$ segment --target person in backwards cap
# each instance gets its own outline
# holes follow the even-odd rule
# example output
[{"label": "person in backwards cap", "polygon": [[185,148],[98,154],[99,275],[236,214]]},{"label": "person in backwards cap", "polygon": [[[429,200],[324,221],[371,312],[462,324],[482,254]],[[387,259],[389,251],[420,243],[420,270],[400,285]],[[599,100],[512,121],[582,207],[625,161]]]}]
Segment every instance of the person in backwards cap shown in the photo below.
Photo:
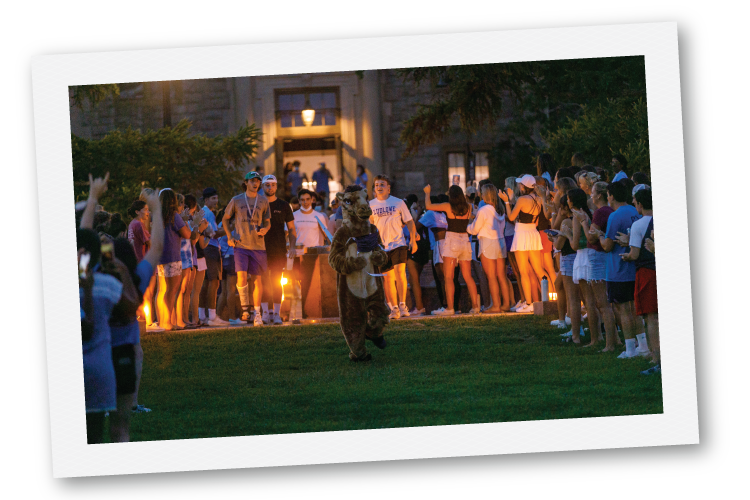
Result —
[{"label": "person in backwards cap", "polygon": [[245,177],[245,191],[231,199],[225,210],[223,221],[223,227],[229,227],[231,218],[235,218],[235,230],[239,235],[239,239],[235,240],[231,234],[227,235],[227,243],[234,248],[235,270],[237,274],[237,283],[242,309],[242,320],[249,322],[250,318],[249,306],[250,302],[250,296],[248,282],[248,274],[254,281],[253,302],[255,311],[254,326],[263,326],[260,306],[262,297],[263,287],[261,278],[268,270],[265,240],[265,235],[271,229],[270,206],[267,198],[259,192],[261,185],[261,175],[254,171],[248,173]]}]

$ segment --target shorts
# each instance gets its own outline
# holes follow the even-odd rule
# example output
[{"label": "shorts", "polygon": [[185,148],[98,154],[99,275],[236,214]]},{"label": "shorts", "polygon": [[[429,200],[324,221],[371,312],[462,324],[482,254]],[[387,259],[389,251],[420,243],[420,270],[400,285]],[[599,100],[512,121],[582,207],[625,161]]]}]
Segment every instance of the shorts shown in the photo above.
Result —
[{"label": "shorts", "polygon": [[565,255],[561,255],[560,262],[560,273],[564,276],[573,277],[573,269],[576,256],[576,253]]},{"label": "shorts", "polygon": [[265,250],[249,250],[241,248],[234,248],[234,263],[236,272],[246,272],[247,274],[256,276],[264,274],[268,270],[267,255]]},{"label": "shorts", "polygon": [[[218,247],[209,245],[205,247],[204,252],[207,269],[206,272],[205,280],[209,281],[220,280],[222,279],[222,260],[220,250]],[[236,248],[235,253],[236,255]]]},{"label": "shorts", "polygon": [[544,231],[539,231],[539,233],[542,245],[542,252],[547,253],[549,253],[553,251],[553,245],[548,236]]},{"label": "shorts", "polygon": [[606,280],[606,252],[597,251],[592,249],[589,253],[588,276],[589,281],[594,282]]},{"label": "shorts", "polygon": [[433,265],[443,263],[442,255],[443,249],[443,245],[445,240],[436,240],[433,250],[433,255],[432,257]]},{"label": "shorts", "polygon": [[409,252],[407,246],[399,246],[389,251],[385,251],[388,257],[388,261],[384,267],[380,269],[381,273],[389,271],[399,264],[405,264],[408,258],[408,254]]},{"label": "shorts", "polygon": [[235,264],[234,260],[233,255],[232,255],[222,258],[223,275],[232,276],[236,275],[235,268]]},{"label": "shorts", "polygon": [[206,271],[207,267],[207,265],[205,257],[202,257],[197,259],[197,271],[199,272]]},{"label": "shorts", "polygon": [[635,281],[623,282],[613,282],[608,281],[606,282],[608,301],[611,303],[618,304],[630,302],[634,301],[635,285]]},{"label": "shorts", "polygon": [[182,263],[183,262],[179,261],[169,263],[157,265],[157,275],[161,277],[172,277],[181,276],[182,272]]},{"label": "shorts", "polygon": [[133,344],[126,344],[112,347],[112,357],[115,374],[117,395],[127,395],[135,393],[136,385],[135,351]]},{"label": "shorts", "polygon": [[286,249],[282,251],[276,251],[278,250],[270,251],[267,247],[266,252],[267,269],[272,272],[276,274],[280,273],[286,268],[287,264],[287,260]]},{"label": "shorts", "polygon": [[589,280],[588,271],[589,256],[593,249],[584,248],[577,251],[573,267],[573,282],[577,284],[582,280],[587,281]]},{"label": "shorts", "polygon": [[419,265],[424,266],[430,260],[430,256],[429,241],[422,237],[417,243],[418,250],[414,253],[407,252],[407,257],[412,260]]},{"label": "shorts", "polygon": [[642,316],[654,313],[658,313],[657,288],[656,277],[656,271],[648,268],[641,268],[636,271],[635,290],[635,294],[634,298],[636,314]]},{"label": "shorts", "polygon": [[462,261],[472,261],[472,256],[471,245],[469,239],[469,235],[466,233],[462,233],[446,232],[446,237],[444,241],[444,245],[442,255],[443,259],[448,258],[453,258]]},{"label": "shorts", "polygon": [[479,237],[479,254],[485,256],[485,258],[496,260],[497,259],[506,257],[504,246],[505,241],[492,238]]}]

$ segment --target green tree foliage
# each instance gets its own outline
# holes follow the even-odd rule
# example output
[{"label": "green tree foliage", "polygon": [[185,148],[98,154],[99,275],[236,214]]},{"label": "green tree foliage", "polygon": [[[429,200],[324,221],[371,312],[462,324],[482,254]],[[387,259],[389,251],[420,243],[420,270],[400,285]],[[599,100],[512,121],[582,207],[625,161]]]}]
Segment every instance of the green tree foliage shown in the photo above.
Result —
[{"label": "green tree foliage", "polygon": [[120,88],[118,84],[101,84],[97,85],[93,85],[71,86],[71,101],[72,105],[82,109],[85,101],[89,101],[93,107],[97,105],[109,96],[113,96],[116,97],[120,95]]},{"label": "green tree foliage", "polygon": [[[431,90],[429,102],[417,107],[413,115],[405,121],[400,139],[407,145],[406,154],[414,154],[420,146],[431,144],[450,134],[465,132],[473,133],[483,127],[494,126],[510,133],[510,141],[499,142],[490,158],[505,162],[509,169],[521,167],[527,171],[531,168],[534,156],[552,146],[534,139],[540,137],[545,140],[580,139],[574,134],[566,135],[566,130],[587,112],[596,114],[596,122],[608,124],[598,132],[592,128],[587,133],[599,136],[588,140],[599,144],[612,142],[606,149],[576,149],[608,165],[612,150],[622,153],[631,161],[642,163],[648,158],[648,131],[645,116],[646,104],[645,62],[642,56],[618,57],[402,69],[398,71],[404,80],[419,85],[428,83]],[[570,157],[564,158],[558,151],[561,146],[556,142],[554,154],[559,166],[569,165]],[[505,167],[491,166],[498,173]],[[499,122],[503,116],[511,118]]]},{"label": "green tree foliage", "polygon": [[199,197],[205,187],[211,186],[217,189],[221,199],[225,202],[239,190],[247,160],[256,154],[261,131],[253,124],[246,124],[233,135],[210,137],[203,135],[189,135],[191,122],[183,119],[175,126],[144,132],[130,128],[123,131],[115,130],[100,140],[88,140],[72,135],[73,169],[76,200],[85,199],[88,195],[88,174],[102,178],[106,172],[110,172],[109,188],[102,203],[108,211],[125,215],[133,200],[137,199],[143,187],[158,188],[169,187],[180,193],[186,194],[191,193]]}]

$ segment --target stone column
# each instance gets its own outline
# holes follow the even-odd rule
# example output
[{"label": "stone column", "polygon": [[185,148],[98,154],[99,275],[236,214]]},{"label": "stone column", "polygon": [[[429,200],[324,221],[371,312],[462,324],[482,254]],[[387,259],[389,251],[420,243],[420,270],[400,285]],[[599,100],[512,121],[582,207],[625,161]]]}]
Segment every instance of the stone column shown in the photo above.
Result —
[{"label": "stone column", "polygon": [[362,89],[362,138],[364,166],[373,176],[384,172],[383,159],[380,102],[380,79],[378,70],[366,70],[364,74]]}]

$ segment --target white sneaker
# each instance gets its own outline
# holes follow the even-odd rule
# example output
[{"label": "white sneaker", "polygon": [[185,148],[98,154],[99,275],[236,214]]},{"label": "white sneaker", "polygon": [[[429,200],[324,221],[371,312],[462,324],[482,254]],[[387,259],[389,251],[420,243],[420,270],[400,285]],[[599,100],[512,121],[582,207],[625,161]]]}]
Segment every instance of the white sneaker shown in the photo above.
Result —
[{"label": "white sneaker", "polygon": [[[560,335],[562,337],[572,337],[572,330]],[[585,336],[585,333],[583,328],[581,326],[580,332],[580,336]]]},{"label": "white sneaker", "polygon": [[571,325],[572,321],[570,317],[566,315],[565,319],[565,323],[569,326]]},{"label": "white sneaker", "polygon": [[269,317],[269,313],[266,311],[265,310],[262,314],[262,320],[263,324],[269,324],[270,320]]},{"label": "white sneaker", "polygon": [[534,311],[533,304],[527,304],[522,307],[518,309],[516,309],[515,313],[533,313]]},{"label": "white sneaker", "polygon": [[391,310],[391,312],[389,316],[389,319],[399,319],[401,316],[398,306],[393,306]]},{"label": "white sneaker", "polygon": [[636,349],[630,356],[627,351],[627,350],[621,353],[618,357],[618,359],[627,359],[634,358],[640,356],[640,355]]},{"label": "white sneaker", "polygon": [[445,316],[455,315],[455,310],[453,309],[447,309],[441,308],[435,311],[432,311],[432,315]]},{"label": "white sneaker", "polygon": [[641,351],[637,349],[636,350],[636,356],[640,356],[643,357],[648,356],[651,354],[649,350]]},{"label": "white sneaker", "polygon": [[258,327],[259,326],[263,326],[264,324],[264,322],[261,314],[257,314],[257,312],[254,317],[254,326]]},{"label": "white sneaker", "polygon": [[227,326],[231,324],[227,321],[222,320],[218,315],[213,319],[208,321],[208,325],[211,326]]},{"label": "white sneaker", "polygon": [[147,326],[146,330],[153,333],[162,332],[166,329],[159,327],[157,323],[151,323],[153,324]]},{"label": "white sneaker", "polygon": [[563,324],[564,324],[564,321],[560,321],[559,319],[557,320],[553,320],[550,324],[550,326],[558,326],[558,327]]},{"label": "white sneaker", "polygon": [[410,313],[406,305],[401,306],[400,304],[399,306],[399,310],[400,314],[402,317],[406,317],[410,316]]},{"label": "white sneaker", "polygon": [[241,319],[230,319],[229,322],[230,325],[234,326],[238,326],[245,325],[246,323],[246,321],[242,321]]},{"label": "white sneaker", "polygon": [[415,308],[409,313],[412,316],[419,316],[425,314],[425,308],[419,309],[419,310]]},{"label": "white sneaker", "polygon": [[275,325],[279,325],[283,324],[283,320],[281,318],[279,314],[274,313],[273,316],[272,323]]},{"label": "white sneaker", "polygon": [[512,312],[516,312],[520,309],[524,308],[527,305],[525,301],[519,301],[516,305],[509,310]]}]

